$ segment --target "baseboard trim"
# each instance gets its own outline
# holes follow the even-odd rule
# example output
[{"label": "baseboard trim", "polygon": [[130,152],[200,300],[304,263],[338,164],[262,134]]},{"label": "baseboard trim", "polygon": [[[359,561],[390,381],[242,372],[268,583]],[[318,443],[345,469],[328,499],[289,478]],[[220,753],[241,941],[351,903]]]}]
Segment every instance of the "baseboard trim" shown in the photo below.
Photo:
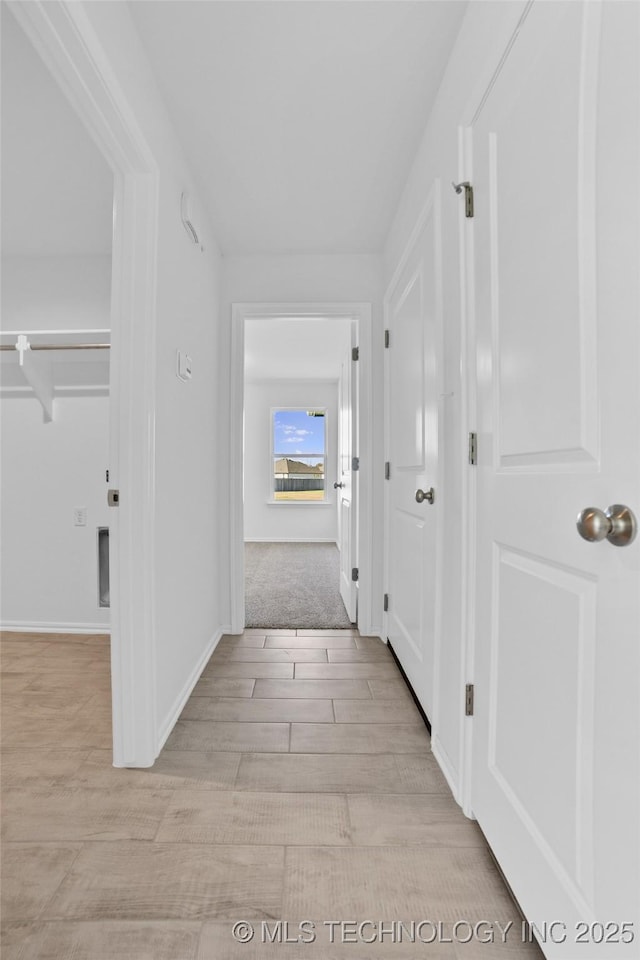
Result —
[{"label": "baseboard trim", "polygon": [[446,752],[441,746],[438,736],[432,732],[432,725],[419,700],[388,638],[386,642],[392,655],[427,728],[431,737],[431,746],[432,752],[446,780],[456,802],[460,804],[458,789],[458,782],[452,766],[449,761]]},{"label": "baseboard trim", "polygon": [[427,728],[430,735],[431,733],[431,723],[420,702],[401,664],[389,639],[387,638],[387,644],[391,653],[400,672],[415,703]]},{"label": "baseboard trim", "polygon": [[65,623],[13,621],[3,620],[0,624],[0,631],[32,633],[71,634],[110,634],[110,624],[86,623]]},{"label": "baseboard trim", "polygon": [[166,718],[160,727],[155,757],[157,758],[172,731],[207,663],[223,635],[231,632],[227,625],[221,627],[214,633],[195,667],[192,671],[182,690],[176,699]]},{"label": "baseboard trim", "polygon": [[311,538],[307,537],[301,538],[277,538],[273,537],[263,538],[251,538],[247,537],[244,541],[246,543],[330,543],[337,546],[336,538]]},{"label": "baseboard trim", "polygon": [[432,752],[449,786],[454,798],[459,805],[462,805],[459,793],[458,785],[458,778],[450,761],[447,753],[442,746],[437,734],[433,734],[431,743]]}]

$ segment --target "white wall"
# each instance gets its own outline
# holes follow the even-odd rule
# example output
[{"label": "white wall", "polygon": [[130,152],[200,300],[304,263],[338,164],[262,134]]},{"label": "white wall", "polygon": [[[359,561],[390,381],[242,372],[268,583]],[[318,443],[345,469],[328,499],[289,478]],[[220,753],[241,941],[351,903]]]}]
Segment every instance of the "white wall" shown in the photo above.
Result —
[{"label": "white wall", "polygon": [[[3,399],[1,405],[2,447],[1,471],[2,489],[1,594],[1,619],[4,628],[77,630],[108,629],[110,609],[98,607],[97,527],[110,525],[106,498],[105,470],[108,464],[108,444],[109,402],[107,397],[59,398],[56,402],[56,416],[54,422],[44,423],[39,402],[33,397]],[[73,507],[87,507],[86,527],[74,527]]]},{"label": "white wall", "polygon": [[[109,463],[108,353],[92,353],[90,362],[82,364],[74,354],[74,380],[86,383],[97,396],[90,396],[86,390],[73,398],[55,397],[53,423],[44,423],[41,405],[17,369],[17,356],[3,353],[2,418],[2,538],[0,544],[2,568],[2,597],[0,615],[3,626],[24,629],[74,630],[109,629],[109,609],[98,607],[96,526],[109,526],[105,476]],[[24,256],[2,258],[2,308],[4,330],[110,328],[111,257],[107,256],[41,257]],[[58,390],[68,384],[69,363],[60,363],[54,354],[48,356],[54,384]],[[73,527],[74,506],[87,506],[87,527]]]},{"label": "white wall", "polygon": [[[333,382],[307,380],[299,382],[252,381],[245,384],[244,518],[245,540],[268,541],[337,541],[337,509],[333,482],[337,475],[338,383]],[[327,486],[327,503],[271,503],[273,476],[271,469],[272,409],[278,407],[326,408],[325,424],[327,451],[325,482]]]},{"label": "white wall", "polygon": [[57,256],[10,256],[2,258],[2,329],[111,329],[111,257],[107,255],[82,257],[61,255]]},{"label": "white wall", "polygon": [[460,283],[459,219],[461,199],[451,187],[451,181],[463,179],[467,172],[459,169],[458,147],[461,122],[475,91],[484,89],[498,58],[511,34],[524,7],[519,1],[509,4],[490,2],[470,4],[431,115],[418,150],[385,246],[384,257],[384,287],[388,287],[435,180],[440,179],[442,187],[443,295],[444,323],[444,425],[442,449],[444,458],[444,495],[453,508],[448,511],[441,580],[444,586],[441,652],[436,678],[437,704],[433,718],[433,749],[447,776],[455,794],[459,797],[464,716],[463,699],[464,683],[469,680],[464,657],[466,574],[462,544],[462,516],[460,508],[465,498],[464,488],[468,431],[476,427],[468,411],[464,390],[466,357],[463,336],[463,306]]},{"label": "white wall", "polygon": [[[3,627],[36,630],[109,630],[110,609],[98,607],[96,527],[109,525],[105,478],[109,460],[108,352],[91,354],[91,363],[80,363],[74,354],[74,381],[87,383],[98,396],[56,397],[53,422],[45,424],[40,404],[17,369],[17,355],[2,354],[2,537],[0,542],[2,594],[0,616]],[[111,329],[111,259],[110,255],[68,256],[61,250],[58,256],[6,256],[2,258],[2,326],[3,330]],[[67,386],[69,363],[59,363],[55,354],[47,355],[55,387]],[[87,527],[73,526],[73,507],[87,507]],[[4,237],[12,245],[9,232]]]},{"label": "white wall", "polygon": [[[229,477],[227,466],[231,440],[224,411],[230,408],[231,305],[235,302],[370,302],[372,306],[373,368],[374,401],[371,413],[374,426],[372,458],[374,464],[373,489],[374,502],[381,502],[383,469],[382,431],[383,401],[383,334],[381,300],[381,257],[369,255],[294,255],[284,256],[226,257],[223,261],[223,292],[220,324],[219,365],[218,369],[221,418],[219,488],[221,509],[220,549],[228,555],[230,538],[229,520],[225,505],[229,502]],[[376,602],[374,629],[379,629],[382,619],[382,525],[377,523],[372,531],[374,562],[372,573],[372,591]],[[222,608],[230,614],[231,595],[228,567],[221,571],[220,592]]]}]

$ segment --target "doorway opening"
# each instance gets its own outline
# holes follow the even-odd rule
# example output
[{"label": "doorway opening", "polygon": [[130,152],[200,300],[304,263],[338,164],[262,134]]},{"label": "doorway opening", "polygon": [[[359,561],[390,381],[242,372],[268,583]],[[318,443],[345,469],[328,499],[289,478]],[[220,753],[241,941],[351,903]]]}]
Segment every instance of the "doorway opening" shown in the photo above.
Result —
[{"label": "doorway opening", "polygon": [[232,631],[239,634],[246,626],[274,629],[342,629],[370,622],[369,571],[371,567],[368,514],[370,506],[370,484],[361,482],[360,462],[370,459],[370,437],[360,415],[371,383],[362,366],[370,356],[370,308],[369,304],[259,305],[233,305],[232,496]]},{"label": "doorway opening", "polygon": [[274,318],[247,319],[245,326],[244,372],[244,469],[245,625],[249,627],[329,629],[350,628],[356,617],[349,593],[342,599],[340,571],[343,542],[340,530],[340,505],[344,486],[349,481],[349,504],[356,496],[349,478],[342,480],[341,445],[351,441],[352,430],[342,435],[352,410],[341,410],[341,383],[351,378],[351,325],[357,323],[348,318]]},{"label": "doorway opening", "polygon": [[[109,616],[113,762],[115,766],[151,766],[158,752],[155,700],[156,681],[153,643],[155,466],[153,442],[149,442],[149,424],[153,422],[155,355],[155,268],[157,245],[158,167],[124,95],[106,61],[102,47],[83,9],[54,0],[46,5],[3,3],[3,21],[15,20],[37,53],[38,68],[46,70],[50,92],[61,93],[76,118],[111,176],[110,220],[113,252],[109,286],[110,298],[108,400],[108,453],[99,469],[105,503],[108,483],[114,489],[107,521],[99,525],[109,527],[109,607],[95,607]],[[47,157],[35,151],[29,160],[43,173]],[[76,198],[74,186],[59,198],[62,202]],[[97,602],[99,577],[95,576],[92,592]],[[98,536],[96,531],[92,549],[97,562]],[[83,251],[81,230],[75,238]],[[126,490],[126,497],[119,497],[118,488]],[[9,85],[3,83],[3,97]]]},{"label": "doorway opening", "polygon": [[110,441],[110,358],[114,174],[11,11],[2,5],[3,140],[2,307],[4,326],[2,333],[3,532],[3,629],[46,637],[63,655],[71,636],[77,649],[84,635],[104,635],[103,652],[107,657],[110,616],[107,554],[109,519],[105,483]]}]

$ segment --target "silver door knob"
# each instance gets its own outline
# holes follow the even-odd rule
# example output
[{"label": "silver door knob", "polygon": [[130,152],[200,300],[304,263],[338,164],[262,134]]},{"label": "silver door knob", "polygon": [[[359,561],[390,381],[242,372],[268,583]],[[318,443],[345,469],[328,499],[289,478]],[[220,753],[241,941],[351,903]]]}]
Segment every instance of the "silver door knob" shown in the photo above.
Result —
[{"label": "silver door knob", "polygon": [[421,503],[426,500],[429,504],[433,504],[435,497],[435,492],[433,486],[426,491],[426,492],[420,489],[417,490],[415,496],[416,502]]},{"label": "silver door knob", "polygon": [[604,511],[594,507],[585,508],[578,516],[576,525],[579,533],[582,538],[590,542],[597,542],[606,538],[611,544],[621,547],[628,545],[634,540],[637,532],[637,523],[635,515],[627,506],[620,504],[613,504]]},{"label": "silver door knob", "polygon": [[340,482],[334,482],[333,487],[335,489],[342,488],[344,487],[344,483]]}]

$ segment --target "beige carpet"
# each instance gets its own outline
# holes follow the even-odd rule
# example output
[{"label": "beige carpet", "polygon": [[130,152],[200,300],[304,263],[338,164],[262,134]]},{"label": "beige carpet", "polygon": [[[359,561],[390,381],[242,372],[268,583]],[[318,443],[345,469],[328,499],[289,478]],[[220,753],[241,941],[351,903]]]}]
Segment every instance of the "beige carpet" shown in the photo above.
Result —
[{"label": "beige carpet", "polygon": [[351,625],[339,591],[339,553],[336,546],[330,543],[246,543],[245,548],[245,619],[247,628],[258,627],[292,629],[313,628],[318,629],[347,628]]}]

